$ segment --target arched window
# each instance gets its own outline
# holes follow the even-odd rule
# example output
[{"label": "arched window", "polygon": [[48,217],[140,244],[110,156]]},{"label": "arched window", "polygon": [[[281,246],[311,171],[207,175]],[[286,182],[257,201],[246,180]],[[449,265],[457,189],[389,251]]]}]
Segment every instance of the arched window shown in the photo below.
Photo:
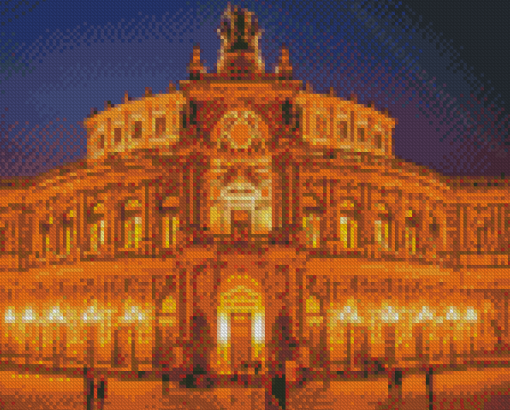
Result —
[{"label": "arched window", "polygon": [[116,147],[122,143],[122,127],[120,126],[118,126],[114,128],[113,137],[114,135],[114,143]]},{"label": "arched window", "polygon": [[358,128],[357,133],[358,141],[363,143],[365,142],[365,138],[366,132],[365,128]]},{"label": "arched window", "polygon": [[163,248],[169,248],[172,246],[176,245],[177,241],[177,234],[179,227],[179,220],[177,216],[174,216],[168,213],[163,217]]},{"label": "arched window", "polygon": [[328,120],[329,120],[327,115],[326,114],[321,112],[322,113],[318,113],[315,117],[315,133],[317,138],[327,138],[329,133]]},{"label": "arched window", "polygon": [[154,349],[153,362],[157,367],[161,366],[165,368],[172,367],[175,363],[175,353],[173,350],[177,336],[177,306],[175,296],[169,295],[164,300],[158,316],[158,320],[156,324],[155,342]]},{"label": "arched window", "polygon": [[90,141],[90,146],[91,150],[90,151],[95,153],[97,155],[101,155],[104,151],[105,148],[107,144],[106,139],[105,128],[103,124],[95,129],[92,136],[89,141]]},{"label": "arched window", "polygon": [[[51,245],[51,238],[50,240],[51,229],[53,225],[53,217],[49,216],[40,222],[39,228],[39,232],[41,240],[41,253],[40,257],[44,259],[45,258],[49,257],[50,253]],[[37,253],[35,257],[38,257]]]},{"label": "arched window", "polygon": [[510,243],[510,207],[509,209],[506,203],[502,213],[502,231],[500,235],[498,235],[498,246],[501,252],[507,250]]},{"label": "arched window", "polygon": [[318,297],[311,295],[306,299],[305,312],[305,338],[308,342],[308,346],[310,350],[310,366],[319,368],[323,366],[327,353],[324,349],[324,335],[323,331],[325,330],[324,318],[321,314],[321,301]]},{"label": "arched window", "polygon": [[477,253],[481,253],[487,250],[488,240],[488,227],[482,222],[480,222],[476,227],[476,249]]},{"label": "arched window", "polygon": [[153,123],[154,121],[153,128],[153,134],[155,138],[161,138],[165,136],[167,127],[166,124],[166,120],[165,116],[161,115],[154,118]]},{"label": "arched window", "polygon": [[169,248],[174,247],[177,243],[177,236],[179,229],[179,223],[178,210],[180,205],[178,196],[169,196],[162,202],[160,207],[161,223],[161,246],[164,248]]},{"label": "arched window", "polygon": [[382,134],[379,132],[375,132],[373,136],[373,140],[375,148],[380,149],[382,149]]},{"label": "arched window", "polygon": [[348,139],[348,125],[347,116],[342,116],[338,115],[336,119],[336,132],[337,140],[340,142],[346,142]]},{"label": "arched window", "polygon": [[305,232],[306,241],[306,245],[311,247],[316,248],[320,246],[320,227],[321,219],[319,215],[314,214],[310,214],[307,216],[303,217],[303,228]]},{"label": "arched window", "polygon": [[357,222],[355,218],[351,216],[341,216],[339,219],[339,233],[340,243],[343,248],[350,249],[357,247],[357,238],[358,226]]},{"label": "arched window", "polygon": [[162,310],[160,316],[159,323],[167,327],[172,326],[177,324],[177,306],[175,298],[172,296],[167,296],[163,302],[162,306]]},{"label": "arched window", "polygon": [[357,117],[356,130],[356,134],[357,142],[363,145],[363,144],[370,143],[368,139],[369,135],[369,131],[370,127],[369,120],[365,115],[361,115],[358,113]]},{"label": "arched window", "polygon": [[302,225],[305,234],[306,246],[316,248],[320,246],[321,224],[321,217],[322,207],[320,198],[316,195],[312,193],[305,193],[301,199],[300,204],[303,216]]},{"label": "arched window", "polygon": [[438,222],[437,221],[436,217],[433,217],[432,222],[429,227],[429,231],[431,236],[434,240],[438,239],[440,234],[440,227]]},{"label": "arched window", "polygon": [[123,236],[122,241],[125,248],[130,249],[138,249],[139,247],[142,235],[142,204],[140,200],[136,199],[132,199],[123,203],[122,214],[122,230]]},{"label": "arched window", "polygon": [[377,213],[376,218],[374,222],[374,235],[375,243],[379,246],[380,250],[386,250],[390,249],[390,240],[391,222],[390,215],[387,208],[385,204],[379,203],[375,205],[375,209]]},{"label": "arched window", "polygon": [[318,325],[322,323],[323,319],[321,315],[321,309],[320,300],[315,296],[309,296],[306,301],[305,309],[306,319],[306,323],[309,325]]},{"label": "arched window", "polygon": [[411,255],[416,255],[419,249],[419,242],[418,231],[420,224],[420,219],[417,211],[411,210],[407,210],[405,220],[405,235],[404,239],[405,247],[406,251]]},{"label": "arched window", "polygon": [[355,210],[356,205],[354,201],[350,200],[342,200],[339,205],[339,216],[337,224],[337,234],[341,247],[345,249],[353,249],[358,247],[358,223]]},{"label": "arched window", "polygon": [[57,250],[58,254],[65,257],[70,256],[72,249],[74,245],[75,237],[74,233],[75,225],[76,212],[74,209],[70,209],[63,214],[61,219],[60,226],[59,239],[57,243],[59,247]]},{"label": "arched window", "polygon": [[433,216],[432,219],[431,223],[429,225],[429,239],[430,243],[429,247],[431,248],[434,253],[442,249],[441,236],[441,227],[438,221],[438,217]]},{"label": "arched window", "polygon": [[106,236],[106,223],[104,214],[105,212],[105,207],[104,203],[100,202],[92,206],[88,213],[89,229],[89,251],[93,253],[98,253],[105,244]]},{"label": "arched window", "polygon": [[142,126],[143,128],[143,122],[140,120],[135,120],[131,122],[131,138],[134,139],[141,139],[142,137],[143,132]]}]

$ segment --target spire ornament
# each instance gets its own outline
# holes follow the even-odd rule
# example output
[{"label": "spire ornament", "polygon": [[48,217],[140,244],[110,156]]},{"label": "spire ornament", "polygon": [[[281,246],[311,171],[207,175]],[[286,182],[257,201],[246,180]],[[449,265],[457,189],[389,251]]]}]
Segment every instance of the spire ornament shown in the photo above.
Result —
[{"label": "spire ornament", "polygon": [[207,69],[205,67],[202,63],[201,58],[201,52],[199,44],[194,45],[191,60],[188,66],[188,71],[190,74],[190,79],[192,80],[196,79],[200,79],[200,74],[204,74],[207,73]]},{"label": "spire ornament", "polygon": [[288,47],[286,45],[282,45],[281,52],[278,65],[276,66],[275,73],[280,77],[291,79],[292,76],[293,68],[290,62],[290,55]]}]

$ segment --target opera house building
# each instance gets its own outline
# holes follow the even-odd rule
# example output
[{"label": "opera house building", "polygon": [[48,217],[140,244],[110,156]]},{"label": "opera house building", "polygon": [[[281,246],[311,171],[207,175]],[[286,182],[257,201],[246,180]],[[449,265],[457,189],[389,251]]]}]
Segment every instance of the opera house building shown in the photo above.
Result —
[{"label": "opera house building", "polygon": [[208,72],[201,59],[199,46],[193,48],[188,80],[170,86],[167,94],[153,94],[149,88],[142,98],[133,99],[126,94],[121,105],[106,104],[103,111],[94,110],[84,121],[87,131],[87,158],[34,177],[2,180],[0,194],[0,354],[1,366],[59,371],[85,368],[111,375],[125,371],[143,374],[208,376],[210,381],[233,375],[253,381],[268,374],[285,374],[288,381],[316,377],[331,378],[342,372],[371,372],[459,365],[480,358],[508,355],[509,329],[509,296],[510,200],[508,179],[449,177],[395,157],[392,136],[399,123],[384,110],[357,102],[355,95],[342,99],[334,93],[315,94],[309,85],[293,78],[292,56],[283,46],[275,72],[267,73],[258,45],[261,32],[252,13],[228,6],[218,31],[222,41],[216,72]]}]

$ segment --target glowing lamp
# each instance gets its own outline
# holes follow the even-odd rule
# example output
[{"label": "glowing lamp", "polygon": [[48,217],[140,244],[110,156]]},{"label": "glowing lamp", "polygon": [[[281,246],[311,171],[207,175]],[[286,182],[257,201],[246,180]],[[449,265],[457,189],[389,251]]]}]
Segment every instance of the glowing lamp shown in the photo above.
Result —
[{"label": "glowing lamp", "polygon": [[10,308],[6,310],[5,317],[4,319],[5,323],[15,323],[15,314],[14,309]]},{"label": "glowing lamp", "polygon": [[255,313],[254,324],[252,334],[253,338],[256,343],[263,343],[265,339],[265,330],[264,317],[262,313]]},{"label": "glowing lamp", "polygon": [[460,315],[457,309],[453,307],[449,307],[446,316],[446,320],[453,321],[459,321],[460,319]]},{"label": "glowing lamp", "polygon": [[398,312],[394,311],[393,307],[389,306],[381,313],[381,320],[385,323],[394,323],[398,322],[399,318],[399,316]]},{"label": "glowing lamp", "polygon": [[36,320],[35,315],[32,309],[30,308],[26,310],[23,316],[22,321],[25,323],[32,323]]},{"label": "glowing lamp", "polygon": [[423,306],[422,309],[415,319],[414,322],[417,323],[421,323],[427,321],[432,321],[434,316],[433,314],[430,310],[428,306]]},{"label": "glowing lamp", "polygon": [[477,322],[477,313],[474,308],[470,307],[466,310],[465,320],[466,322],[470,322],[472,323]]},{"label": "glowing lamp", "polygon": [[83,322],[88,323],[96,323],[100,320],[99,319],[98,315],[94,306],[90,306],[86,309],[88,310],[83,314],[82,318]]},{"label": "glowing lamp", "polygon": [[218,328],[217,332],[218,342],[221,344],[227,344],[229,339],[230,329],[228,317],[226,313],[220,313],[218,317]]},{"label": "glowing lamp", "polygon": [[144,316],[142,312],[140,312],[138,307],[137,306],[133,306],[130,310],[126,311],[125,316],[124,314],[123,321],[126,323],[131,323],[140,322],[144,320]]},{"label": "glowing lamp", "polygon": [[60,307],[57,307],[53,308],[49,315],[48,319],[50,323],[65,323],[65,321],[64,317],[59,308]]}]

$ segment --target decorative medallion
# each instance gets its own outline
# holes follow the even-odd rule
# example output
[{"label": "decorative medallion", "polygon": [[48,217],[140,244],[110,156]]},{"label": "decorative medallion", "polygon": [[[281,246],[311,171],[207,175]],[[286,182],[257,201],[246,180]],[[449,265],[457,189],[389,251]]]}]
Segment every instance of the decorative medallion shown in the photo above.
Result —
[{"label": "decorative medallion", "polygon": [[261,138],[261,134],[259,130],[259,119],[253,112],[247,111],[231,111],[225,115],[222,121],[222,127],[218,143],[225,139],[229,141],[230,145],[235,149],[244,149],[249,148],[252,143],[255,139]]}]

